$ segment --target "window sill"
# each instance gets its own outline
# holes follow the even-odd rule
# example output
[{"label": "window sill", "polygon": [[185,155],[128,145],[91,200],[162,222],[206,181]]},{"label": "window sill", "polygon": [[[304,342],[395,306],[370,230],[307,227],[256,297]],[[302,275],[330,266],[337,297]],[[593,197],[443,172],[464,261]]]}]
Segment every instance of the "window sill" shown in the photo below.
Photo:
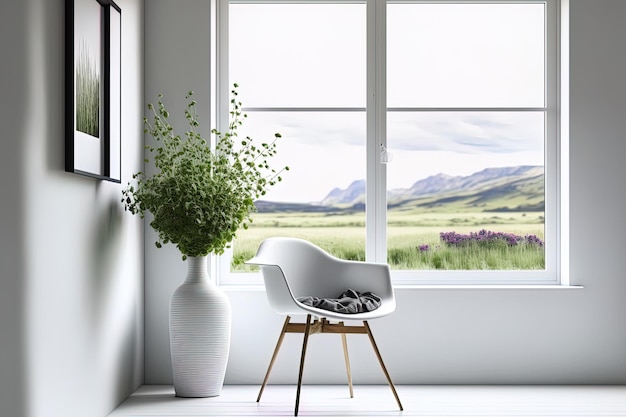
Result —
[{"label": "window sill", "polygon": [[395,290],[477,290],[551,290],[562,290],[583,289],[585,286],[577,285],[567,285],[551,284],[547,285],[535,284],[442,284],[438,285],[428,284],[397,284],[393,286]]},{"label": "window sill", "polygon": [[[550,284],[546,285],[536,284],[441,284],[437,285],[431,284],[394,284],[394,291],[417,290],[548,290],[552,291],[557,290],[575,290],[585,288],[581,285],[568,285]],[[227,292],[248,292],[265,291],[264,285],[247,285],[227,284],[229,285],[220,284],[221,289]]]}]

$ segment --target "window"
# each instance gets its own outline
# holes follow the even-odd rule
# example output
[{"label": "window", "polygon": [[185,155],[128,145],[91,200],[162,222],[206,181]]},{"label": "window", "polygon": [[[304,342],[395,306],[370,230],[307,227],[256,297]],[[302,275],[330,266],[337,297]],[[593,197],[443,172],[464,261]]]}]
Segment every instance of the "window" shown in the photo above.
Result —
[{"label": "window", "polygon": [[558,283],[559,240],[558,29],[558,1],[493,1],[280,1],[220,0],[219,7],[217,93],[221,127],[227,123],[229,89],[235,81],[240,85],[239,94],[248,117],[239,134],[256,138],[271,138],[276,131],[282,134],[276,162],[291,169],[257,206],[253,227],[238,234],[232,249],[219,262],[221,283],[258,282],[258,274],[240,262],[252,256],[262,238],[278,235],[300,237],[313,241],[340,258],[390,263],[395,283]]}]

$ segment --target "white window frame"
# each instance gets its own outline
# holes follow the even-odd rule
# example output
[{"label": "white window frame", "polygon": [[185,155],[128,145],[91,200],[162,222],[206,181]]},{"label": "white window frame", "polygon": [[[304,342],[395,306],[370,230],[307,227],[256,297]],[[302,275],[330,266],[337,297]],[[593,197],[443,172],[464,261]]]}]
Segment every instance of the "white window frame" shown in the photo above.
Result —
[{"label": "white window frame", "polygon": [[[545,115],[545,229],[545,269],[539,271],[466,270],[392,271],[392,277],[396,286],[430,285],[568,285],[567,267],[568,175],[567,141],[568,125],[567,86],[568,76],[567,67],[560,64],[567,61],[568,47],[567,26],[569,0],[388,0],[338,0],[339,3],[365,3],[367,8],[367,92],[367,118],[366,261],[386,262],[386,219],[386,166],[380,162],[380,146],[386,146],[386,115],[389,110],[386,105],[385,47],[386,3],[476,3],[515,4],[542,3],[546,6]],[[254,3],[254,0],[214,0],[212,13],[214,34],[211,44],[213,61],[211,78],[213,118],[212,123],[219,130],[228,125],[230,83],[228,79],[228,3]],[[227,250],[221,257],[213,257],[211,265],[220,285],[252,285],[261,283],[259,274],[230,273],[231,252]],[[429,108],[409,109],[420,111],[526,111],[526,108],[501,108]],[[265,0],[260,3],[332,3],[334,0]]]}]

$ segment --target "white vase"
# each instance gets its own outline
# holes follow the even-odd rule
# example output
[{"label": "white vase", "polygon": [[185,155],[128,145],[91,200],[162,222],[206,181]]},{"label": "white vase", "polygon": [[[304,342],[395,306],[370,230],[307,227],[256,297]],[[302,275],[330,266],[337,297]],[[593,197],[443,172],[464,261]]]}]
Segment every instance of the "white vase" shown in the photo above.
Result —
[{"label": "white vase", "polygon": [[230,301],[222,290],[210,280],[207,268],[207,257],[188,257],[186,261],[188,265],[187,276],[183,284],[178,287],[172,296],[170,304],[170,347],[174,388],[177,397],[211,397],[220,395],[222,389],[230,347],[231,327],[231,310]]}]

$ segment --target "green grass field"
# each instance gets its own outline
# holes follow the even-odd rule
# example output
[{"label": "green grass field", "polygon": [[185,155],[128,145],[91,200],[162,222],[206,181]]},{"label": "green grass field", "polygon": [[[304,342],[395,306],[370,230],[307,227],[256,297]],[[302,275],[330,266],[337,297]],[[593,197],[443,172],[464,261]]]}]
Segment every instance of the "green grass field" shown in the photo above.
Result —
[{"label": "green grass field", "polygon": [[[526,213],[450,213],[398,211],[389,211],[388,216],[388,262],[392,269],[418,270],[527,270],[544,268],[544,248],[527,245],[511,247],[505,244],[483,245],[469,245],[463,248],[448,247],[440,241],[439,232],[453,232],[462,233],[477,232],[482,229],[498,232],[512,233],[523,236],[529,234],[544,239],[543,213],[530,212]],[[255,255],[258,246],[263,239],[274,236],[299,237],[313,242],[339,258],[354,260],[365,260],[365,214],[336,215],[303,213],[255,213],[252,226],[247,230],[240,230],[233,244],[233,270],[243,272],[255,270],[241,263]],[[421,245],[429,245],[429,250],[419,250]]]}]

